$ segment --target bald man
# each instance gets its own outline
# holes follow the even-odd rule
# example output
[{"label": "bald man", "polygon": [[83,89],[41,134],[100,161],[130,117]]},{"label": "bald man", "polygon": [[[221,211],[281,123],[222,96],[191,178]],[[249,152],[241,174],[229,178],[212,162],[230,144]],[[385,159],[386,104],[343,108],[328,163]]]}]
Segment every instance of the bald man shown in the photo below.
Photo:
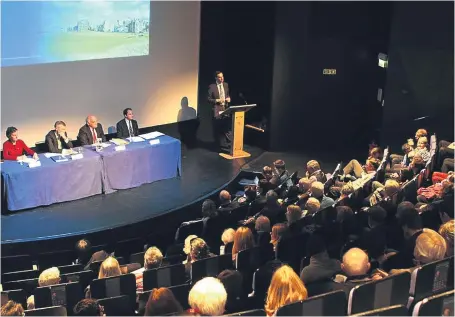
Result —
[{"label": "bald man", "polygon": [[240,206],[238,202],[237,201],[233,201],[231,200],[231,196],[229,192],[225,190],[222,190],[219,195],[220,205],[219,210],[220,214],[225,215],[229,215],[232,211]]},{"label": "bald man", "polygon": [[358,285],[372,281],[368,274],[371,266],[369,260],[368,255],[362,250],[358,248],[352,248],[344,254],[342,261],[341,268],[344,274],[344,275],[339,274],[335,277],[333,285],[335,290],[344,290],[348,297],[351,289]]},{"label": "bald man", "polygon": [[100,142],[106,142],[106,138],[102,126],[94,115],[89,115],[86,119],[86,124],[80,128],[78,135],[78,139],[82,146],[94,144],[99,138],[103,141]]}]

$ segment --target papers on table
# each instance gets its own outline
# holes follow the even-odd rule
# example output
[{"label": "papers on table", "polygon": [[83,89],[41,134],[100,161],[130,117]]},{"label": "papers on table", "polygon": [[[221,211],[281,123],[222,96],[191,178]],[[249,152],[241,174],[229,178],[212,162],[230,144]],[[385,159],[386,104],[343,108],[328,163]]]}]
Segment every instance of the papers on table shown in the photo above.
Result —
[{"label": "papers on table", "polygon": [[44,153],[44,155],[46,158],[50,158],[62,155],[58,153]]},{"label": "papers on table", "polygon": [[156,138],[164,135],[165,134],[156,131],[155,132],[151,132],[146,134],[139,135],[139,137],[144,138],[142,139],[148,140]]},{"label": "papers on table", "polygon": [[118,138],[115,138],[111,139],[111,142],[118,146],[120,145],[124,145],[128,144],[128,141],[123,139]]},{"label": "papers on table", "polygon": [[52,160],[53,160],[58,163],[59,162],[69,161],[68,160],[68,158],[62,155],[57,155],[59,156],[52,156]]},{"label": "papers on table", "polygon": [[133,136],[135,137],[130,137],[126,139],[130,142],[141,142],[145,141],[144,138],[143,138],[139,136]]},{"label": "papers on table", "polygon": [[103,143],[96,144],[96,143],[91,145],[94,147],[98,147],[97,146],[104,148],[108,148],[107,147],[111,146],[111,143],[107,142]]}]

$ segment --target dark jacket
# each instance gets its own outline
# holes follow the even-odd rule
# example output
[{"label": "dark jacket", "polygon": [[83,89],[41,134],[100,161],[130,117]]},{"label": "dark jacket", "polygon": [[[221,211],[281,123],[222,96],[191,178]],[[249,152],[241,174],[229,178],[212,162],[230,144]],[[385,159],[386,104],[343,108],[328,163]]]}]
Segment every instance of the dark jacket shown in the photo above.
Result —
[{"label": "dark jacket", "polygon": [[313,255],[310,259],[310,264],[302,269],[300,276],[301,279],[305,285],[311,283],[322,281],[334,277],[336,274],[341,272],[341,264],[339,260],[329,258],[327,251],[321,253]]},{"label": "dark jacket", "polygon": [[[218,87],[216,83],[214,83],[209,85],[208,94],[208,101],[211,105],[215,105],[216,103],[216,99],[220,99],[220,97]],[[226,98],[230,97],[229,92],[229,86],[227,82],[223,82],[223,86],[225,94],[225,98]]]},{"label": "dark jacket", "polygon": [[[62,149],[58,149],[58,142],[56,134],[56,130],[52,130],[46,135],[45,140],[46,144],[48,148],[48,151],[52,153],[61,153],[63,148],[64,149],[69,149],[73,147],[72,143],[69,139],[66,143],[65,140],[62,136],[60,136],[60,140]],[[68,138],[66,131],[65,133],[65,137]]]},{"label": "dark jacket", "polygon": [[[78,134],[78,138],[82,146],[85,145],[90,145],[94,143],[92,132],[91,128],[86,124],[85,125],[81,127]],[[102,142],[106,142],[106,138],[101,124],[99,122],[98,124],[95,130],[96,130],[97,138],[101,138]]]},{"label": "dark jacket", "polygon": [[[121,119],[116,125],[117,135],[118,138],[126,138],[130,137],[130,133],[126,123],[125,119]],[[135,120],[131,120],[132,127],[133,131],[133,136],[137,136],[139,134],[139,130],[137,121]]]}]

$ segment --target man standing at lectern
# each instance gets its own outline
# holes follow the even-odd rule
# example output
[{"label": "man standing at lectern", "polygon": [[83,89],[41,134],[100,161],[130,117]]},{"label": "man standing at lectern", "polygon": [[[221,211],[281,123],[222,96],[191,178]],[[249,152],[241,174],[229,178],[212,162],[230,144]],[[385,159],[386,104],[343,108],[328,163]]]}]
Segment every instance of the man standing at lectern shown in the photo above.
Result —
[{"label": "man standing at lectern", "polygon": [[215,141],[218,147],[224,146],[228,146],[231,140],[230,131],[230,119],[220,115],[220,111],[223,111],[227,109],[228,105],[231,101],[229,93],[229,88],[228,83],[225,83],[223,73],[220,71],[215,71],[215,80],[217,81],[209,86],[208,95],[208,102],[212,105],[213,115],[212,114],[213,129]]}]

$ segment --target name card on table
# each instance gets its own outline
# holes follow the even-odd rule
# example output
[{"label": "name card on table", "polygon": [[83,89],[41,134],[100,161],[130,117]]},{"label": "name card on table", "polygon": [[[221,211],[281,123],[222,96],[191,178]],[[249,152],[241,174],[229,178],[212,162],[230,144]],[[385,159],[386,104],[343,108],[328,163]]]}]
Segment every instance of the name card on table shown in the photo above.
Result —
[{"label": "name card on table", "polygon": [[153,145],[160,144],[160,140],[158,139],[154,139],[149,141],[150,145]]},{"label": "name card on table", "polygon": [[28,166],[29,168],[33,168],[41,166],[41,162],[38,160],[34,161],[32,161],[28,162]]},{"label": "name card on table", "polygon": [[125,145],[117,145],[119,146],[115,146],[115,151],[124,151],[126,149]]},{"label": "name card on table", "polygon": [[71,159],[74,160],[82,159],[83,158],[83,154],[81,153],[77,153],[79,154],[75,154],[71,156]]}]

